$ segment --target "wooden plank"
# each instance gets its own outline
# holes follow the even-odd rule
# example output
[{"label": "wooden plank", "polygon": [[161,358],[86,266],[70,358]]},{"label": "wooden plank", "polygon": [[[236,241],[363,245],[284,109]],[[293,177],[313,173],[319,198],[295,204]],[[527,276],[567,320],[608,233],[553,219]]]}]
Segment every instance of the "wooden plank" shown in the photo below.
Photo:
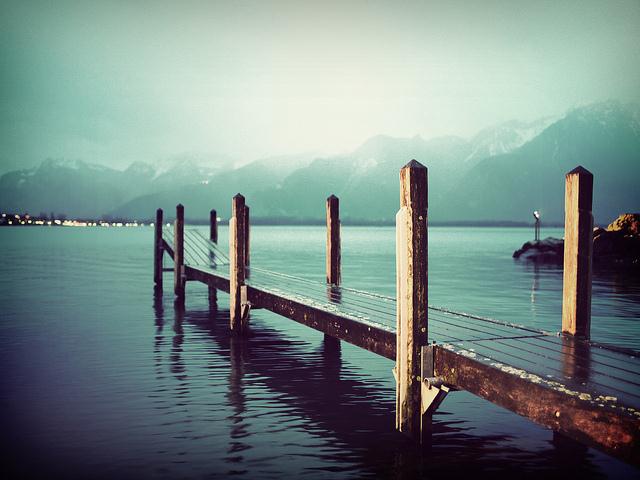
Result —
[{"label": "wooden plank", "polygon": [[401,207],[396,218],[397,239],[400,243],[397,247],[397,307],[398,331],[396,364],[397,384],[397,400],[396,425],[398,430],[416,439],[421,438],[422,422],[420,372],[421,365],[420,358],[421,347],[427,344],[427,170],[423,165],[413,159],[400,170],[400,193]]},{"label": "wooden plank", "polygon": [[174,292],[178,300],[183,300],[185,293],[184,262],[184,207],[181,203],[176,206],[176,217],[174,225]]},{"label": "wooden plank", "polygon": [[592,273],[593,227],[592,205],[593,175],[587,170],[580,166],[566,174],[565,193],[565,230],[564,253],[563,288],[562,327],[563,332],[586,338],[590,338]]},{"label": "wooden plank", "polygon": [[329,335],[390,359],[395,359],[396,336],[393,331],[384,329],[307,304],[302,300],[291,299],[259,288],[255,286],[248,285],[247,294],[250,302],[259,308],[265,308],[273,312],[325,333]]},{"label": "wooden plank", "polygon": [[159,208],[156,212],[156,217],[154,225],[154,282],[156,290],[161,291],[163,287],[163,240],[162,236],[163,220],[163,210]]},{"label": "wooden plank", "polygon": [[241,287],[245,282],[245,272],[246,270],[244,257],[245,249],[245,218],[244,214],[245,200],[241,193],[233,197],[232,206],[232,215],[229,225],[229,243],[230,265],[230,285],[229,289],[230,297],[230,328],[232,333],[240,335],[244,334],[247,326],[247,322],[241,318]]},{"label": "wooden plank", "polygon": [[341,247],[340,230],[339,207],[339,199],[334,195],[330,195],[326,201],[326,223],[327,227],[326,250],[326,280],[328,284],[339,286],[341,282]]},{"label": "wooden plank", "polygon": [[503,340],[483,341],[456,343],[456,347],[468,350],[483,358],[488,358],[492,360],[529,373],[544,379],[561,383],[571,390],[589,394],[594,398],[609,398],[608,402],[614,403],[640,409],[640,388],[621,379],[591,371],[589,365],[590,357],[581,355],[578,362],[575,356],[563,356],[559,355],[554,358],[538,355],[534,348],[520,341],[512,339]]},{"label": "wooden plank", "polygon": [[213,272],[202,270],[197,267],[187,265],[185,268],[185,272],[188,279],[199,281],[216,289],[229,293],[230,291],[230,280]]},{"label": "wooden plank", "polygon": [[612,407],[569,390],[562,385],[540,378],[534,380],[525,372],[505,365],[501,368],[491,364],[472,352],[458,352],[452,347],[436,346],[434,362],[435,374],[446,383],[468,391],[485,399],[585,444],[590,445],[636,465],[640,464],[640,417],[634,412]]},{"label": "wooden plank", "polygon": [[163,250],[169,255],[172,260],[174,259],[174,252],[172,246],[167,242],[163,239],[162,241],[163,245]]}]

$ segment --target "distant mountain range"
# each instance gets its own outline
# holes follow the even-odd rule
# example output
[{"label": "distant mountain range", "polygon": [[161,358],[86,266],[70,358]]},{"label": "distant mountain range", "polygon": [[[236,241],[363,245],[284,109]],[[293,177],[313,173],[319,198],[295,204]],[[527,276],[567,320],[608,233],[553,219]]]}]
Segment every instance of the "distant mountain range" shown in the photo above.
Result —
[{"label": "distant mountain range", "polygon": [[413,157],[429,168],[429,204],[431,220],[443,222],[488,221],[528,221],[534,208],[541,211],[545,222],[562,222],[564,206],[564,174],[579,164],[594,172],[594,215],[597,222],[606,223],[622,212],[640,211],[640,110],[637,106],[606,102],[573,109],[561,118],[546,118],[530,123],[512,121],[485,129],[470,139],[451,136],[426,140],[418,136],[411,138],[373,137],[349,154],[320,158],[305,155],[262,159],[236,169],[227,161],[199,161],[180,159],[157,166],[136,162],[123,171],[77,161],[47,160],[35,169],[10,172],[0,177],[0,207],[3,211],[58,212],[73,217],[100,217],[104,215],[134,219],[152,219],[156,208],[161,207],[171,216],[177,203],[184,203],[187,219],[206,219],[212,207],[224,218],[229,217],[231,198],[237,192],[243,193],[252,209],[252,217],[280,221],[318,221],[324,217],[324,199],[332,193],[341,198],[341,218],[346,222],[392,222],[397,210],[399,197],[398,170]]}]

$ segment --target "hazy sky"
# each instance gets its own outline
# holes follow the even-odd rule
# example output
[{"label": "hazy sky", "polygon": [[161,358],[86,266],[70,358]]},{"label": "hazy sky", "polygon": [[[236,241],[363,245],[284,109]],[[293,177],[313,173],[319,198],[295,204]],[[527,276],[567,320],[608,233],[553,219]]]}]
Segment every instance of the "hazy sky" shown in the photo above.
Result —
[{"label": "hazy sky", "polygon": [[186,2],[105,2],[22,1],[14,3],[0,0],[0,170],[31,166],[48,157],[77,159],[123,167],[135,160],[154,161],[180,154],[222,153],[246,160],[269,155],[304,151],[333,152],[349,150],[373,135],[383,133],[398,136],[455,134],[469,136],[485,126],[513,118],[528,119],[560,113],[577,104],[610,98],[640,102],[640,1],[619,1],[389,2]]}]

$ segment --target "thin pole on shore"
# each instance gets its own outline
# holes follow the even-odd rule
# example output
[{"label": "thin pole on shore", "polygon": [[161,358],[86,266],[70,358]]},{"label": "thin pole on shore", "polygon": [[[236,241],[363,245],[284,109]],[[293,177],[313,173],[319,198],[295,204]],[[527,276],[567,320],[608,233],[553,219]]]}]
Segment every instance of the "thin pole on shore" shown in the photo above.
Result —
[{"label": "thin pole on shore", "polygon": [[395,374],[397,383],[396,396],[396,429],[419,441],[422,436],[421,379],[421,348],[427,345],[428,334],[427,307],[428,242],[427,237],[427,199],[428,193],[427,168],[413,159],[400,170],[400,209],[396,216],[396,264],[397,286],[397,341]]},{"label": "thin pole on shore", "polygon": [[592,202],[593,196],[593,175],[581,165],[565,175],[565,226],[563,288],[562,332],[588,339],[590,338],[592,274],[593,230]]},{"label": "thin pole on shore", "polygon": [[181,203],[176,206],[176,217],[174,225],[174,292],[178,301],[184,301],[185,293],[184,253],[184,207]]},{"label": "thin pole on shore", "polygon": [[232,216],[229,223],[229,241],[230,263],[230,326],[231,332],[237,335],[243,335],[247,328],[247,319],[242,317],[242,287],[244,286],[246,269],[245,264],[245,251],[246,245],[245,238],[246,234],[245,215],[245,197],[238,193],[232,200]]},{"label": "thin pole on shore", "polygon": [[164,251],[163,246],[162,230],[163,226],[163,209],[158,208],[156,212],[156,218],[154,226],[154,284],[155,290],[161,292],[163,287],[163,255]]},{"label": "thin pole on shore", "polygon": [[[329,299],[335,301],[339,300],[340,296],[340,291],[333,292],[334,288],[339,286],[341,282],[341,246],[339,204],[339,199],[333,194],[326,199],[326,224],[327,228],[326,245],[326,279]],[[324,337],[325,343],[328,348],[339,348],[341,342],[336,338],[325,333]]]}]

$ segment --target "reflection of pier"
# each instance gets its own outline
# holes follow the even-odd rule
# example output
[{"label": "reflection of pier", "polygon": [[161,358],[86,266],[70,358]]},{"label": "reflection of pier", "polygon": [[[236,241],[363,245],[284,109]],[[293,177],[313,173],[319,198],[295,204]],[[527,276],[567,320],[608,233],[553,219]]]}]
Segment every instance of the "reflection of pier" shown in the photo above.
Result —
[{"label": "reflection of pier", "polygon": [[[230,331],[236,337],[232,362],[244,365],[245,345],[242,340],[249,328],[249,310],[263,308],[370,351],[396,361],[396,428],[416,439],[431,432],[429,417],[450,389],[466,390],[573,439],[635,463],[640,463],[640,360],[637,353],[589,342],[591,279],[591,175],[580,167],[567,175],[567,207],[562,334],[550,334],[523,326],[427,306],[427,240],[426,169],[414,161],[401,170],[401,207],[397,217],[397,299],[352,289],[339,284],[339,224],[330,209],[337,208],[337,199],[331,196],[328,202],[327,285],[256,267],[254,258],[249,268],[249,213],[241,194],[233,198],[233,216],[230,222],[230,252],[222,252],[212,235],[218,231],[213,222],[209,239],[196,231],[184,229],[184,208],[178,207],[175,229],[162,228],[162,211],[158,211],[156,226],[156,286],[162,287],[162,257],[165,252],[174,260],[174,288],[179,306],[184,304],[186,282],[195,280],[208,284],[212,301],[217,301],[216,289],[230,294]],[[340,343],[327,339],[327,349],[337,351]],[[241,386],[241,381],[232,376],[230,383]]]},{"label": "reflection of pier", "polygon": [[[185,350],[190,350],[189,339],[197,338],[199,343],[206,336],[216,345],[216,354],[224,357],[220,363],[229,365],[227,399],[232,413],[228,416],[229,442],[225,459],[231,470],[245,470],[243,451],[255,447],[250,428],[252,415],[261,414],[259,407],[246,394],[247,390],[266,389],[283,404],[288,417],[307,419],[318,439],[325,439],[331,445],[349,445],[342,453],[340,448],[332,449],[331,457],[337,464],[358,462],[361,468],[371,471],[378,478],[414,478],[421,464],[428,464],[430,472],[452,473],[465,471],[471,465],[480,471],[492,471],[495,467],[495,457],[517,459],[537,465],[546,465],[550,468],[571,469],[573,473],[591,474],[595,471],[588,453],[566,439],[560,444],[556,438],[545,448],[531,453],[512,445],[508,436],[482,436],[448,412],[438,412],[433,423],[434,443],[428,453],[413,448],[395,432],[393,421],[394,404],[391,389],[374,379],[361,378],[353,365],[345,365],[335,345],[322,339],[315,349],[272,328],[263,320],[256,322],[249,338],[238,338],[228,335],[229,311],[222,308],[213,315],[206,309],[187,309],[184,314],[167,309],[166,323],[173,326],[179,317],[183,323]],[[509,460],[504,469],[521,468]],[[168,359],[173,357],[169,342],[166,352]],[[251,383],[246,378],[260,378]],[[186,362],[186,378],[190,378]]]}]

